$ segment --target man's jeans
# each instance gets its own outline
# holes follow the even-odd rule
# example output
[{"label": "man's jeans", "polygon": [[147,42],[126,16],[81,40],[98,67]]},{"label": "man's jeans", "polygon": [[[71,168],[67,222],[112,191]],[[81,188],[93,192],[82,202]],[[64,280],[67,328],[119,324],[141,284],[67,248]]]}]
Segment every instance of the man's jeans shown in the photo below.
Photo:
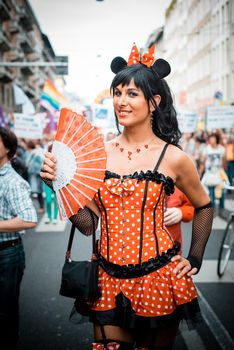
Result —
[{"label": "man's jeans", "polygon": [[[211,202],[214,208],[216,208],[216,204],[215,191],[215,187],[213,186],[208,186],[209,194]],[[222,191],[222,194],[220,199],[219,200],[219,207],[220,209],[224,209],[224,191]]]},{"label": "man's jeans", "polygon": [[16,349],[17,339],[18,341],[19,321],[19,297],[20,285],[23,275],[25,264],[25,258],[24,249],[21,242],[19,245],[0,250],[0,334],[1,344],[6,344],[6,349]]}]

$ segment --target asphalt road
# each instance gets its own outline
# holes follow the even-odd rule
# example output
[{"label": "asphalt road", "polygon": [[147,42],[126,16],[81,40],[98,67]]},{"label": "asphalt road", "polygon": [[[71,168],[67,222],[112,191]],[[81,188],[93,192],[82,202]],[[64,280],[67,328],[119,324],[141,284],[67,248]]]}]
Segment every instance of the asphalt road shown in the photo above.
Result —
[{"label": "asphalt road", "polygon": [[[23,238],[26,255],[26,267],[21,289],[20,310],[21,316],[19,350],[88,350],[92,341],[92,326],[89,322],[74,324],[69,321],[69,317],[73,304],[73,300],[59,295],[60,278],[69,232],[69,223],[65,230],[59,232],[55,226],[46,226],[42,224],[36,230],[28,231]],[[216,261],[225,221],[217,219],[210,239],[208,243],[203,266],[200,273],[196,278],[196,284],[198,289],[200,302],[204,318],[204,322],[194,331],[181,331],[176,340],[174,350],[201,350],[205,349],[212,350],[229,350],[234,349],[234,297],[234,279],[232,273],[232,261],[226,278],[219,280],[216,275]],[[74,243],[73,254],[74,259],[85,259],[91,255],[91,237],[86,237],[77,233]],[[191,229],[191,225],[187,224],[183,226],[184,246],[184,253],[188,250]]]}]

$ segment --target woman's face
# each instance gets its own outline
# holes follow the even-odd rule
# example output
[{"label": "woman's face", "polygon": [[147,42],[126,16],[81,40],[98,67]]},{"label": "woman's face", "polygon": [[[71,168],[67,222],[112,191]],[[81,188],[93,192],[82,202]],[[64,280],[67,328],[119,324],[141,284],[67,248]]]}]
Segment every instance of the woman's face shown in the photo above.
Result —
[{"label": "woman's face", "polygon": [[151,112],[142,90],[141,90],[135,86],[133,79],[132,79],[129,84],[124,86],[118,85],[113,91],[113,103],[114,107],[118,120],[119,124],[123,126],[129,126],[140,125],[146,122],[150,122],[150,116]]},{"label": "woman's face", "polygon": [[215,136],[210,136],[209,139],[209,143],[212,147],[213,146],[217,145],[217,141]]}]

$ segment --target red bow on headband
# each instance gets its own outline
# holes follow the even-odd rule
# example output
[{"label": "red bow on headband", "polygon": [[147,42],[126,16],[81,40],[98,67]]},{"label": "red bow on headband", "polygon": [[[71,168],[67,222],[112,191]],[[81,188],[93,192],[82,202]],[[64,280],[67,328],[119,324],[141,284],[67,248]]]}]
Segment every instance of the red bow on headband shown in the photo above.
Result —
[{"label": "red bow on headband", "polygon": [[154,62],[154,57],[155,45],[151,46],[148,51],[149,52],[144,53],[141,59],[140,58],[140,54],[138,49],[135,43],[134,42],[128,61],[128,66],[131,65],[141,63],[147,66],[148,67],[152,66]]}]

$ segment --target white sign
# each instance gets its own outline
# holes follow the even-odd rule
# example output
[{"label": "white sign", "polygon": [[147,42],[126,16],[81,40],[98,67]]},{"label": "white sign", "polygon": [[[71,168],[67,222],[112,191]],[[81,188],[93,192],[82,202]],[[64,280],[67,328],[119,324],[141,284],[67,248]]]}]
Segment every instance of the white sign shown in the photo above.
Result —
[{"label": "white sign", "polygon": [[93,106],[93,117],[92,124],[96,126],[97,127],[101,128],[104,130],[107,128],[111,128],[115,127],[115,119],[114,110],[112,106],[110,106],[102,104],[97,104]]},{"label": "white sign", "polygon": [[43,118],[44,114],[43,113],[39,113],[32,115],[28,115],[20,113],[14,113],[14,129],[13,129],[17,137],[21,138],[32,139],[41,139],[43,135]]},{"label": "white sign", "polygon": [[197,130],[198,114],[192,111],[186,110],[178,110],[177,113],[177,118],[180,131],[183,133],[195,132]]},{"label": "white sign", "polygon": [[213,106],[207,108],[206,121],[206,128],[207,130],[220,129],[230,129],[234,127],[234,106],[217,106],[213,107]]}]

